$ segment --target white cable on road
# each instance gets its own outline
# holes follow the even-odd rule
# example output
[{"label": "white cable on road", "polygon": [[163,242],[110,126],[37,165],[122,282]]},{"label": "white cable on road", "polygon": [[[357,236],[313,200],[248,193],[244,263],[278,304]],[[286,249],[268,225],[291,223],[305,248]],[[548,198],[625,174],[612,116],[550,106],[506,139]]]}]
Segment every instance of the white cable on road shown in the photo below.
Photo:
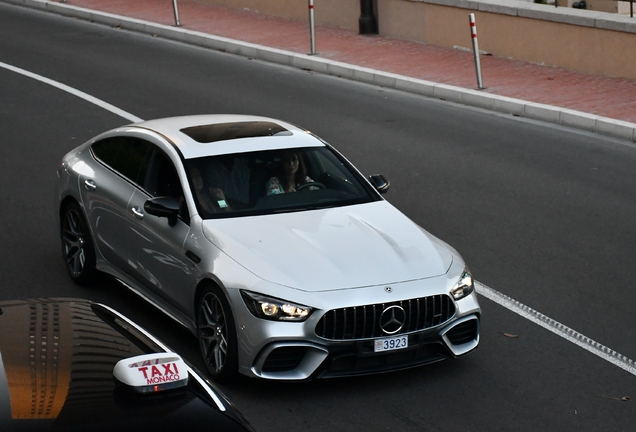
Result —
[{"label": "white cable on road", "polygon": [[110,104],[85,93],[61,83],[42,76],[17,67],[12,66],[6,63],[0,62],[0,67],[4,68],[23,75],[37,80],[62,90],[96,105],[104,109],[122,117],[134,123],[142,121],[144,120],[118,108]]},{"label": "white cable on road", "polygon": [[481,283],[476,281],[475,286],[477,293],[512,311],[538,325],[573,343],[578,346],[636,376],[636,362],[558,322],[519,302]]}]

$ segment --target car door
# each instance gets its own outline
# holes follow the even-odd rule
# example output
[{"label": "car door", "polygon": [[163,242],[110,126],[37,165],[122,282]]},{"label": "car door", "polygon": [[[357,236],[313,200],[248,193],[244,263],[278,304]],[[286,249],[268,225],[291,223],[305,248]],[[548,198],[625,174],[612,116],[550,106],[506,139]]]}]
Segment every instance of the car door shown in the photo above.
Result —
[{"label": "car door", "polygon": [[[135,190],[128,205],[131,216],[128,226],[129,252],[128,272],[142,284],[155,299],[164,301],[183,312],[187,309],[192,300],[183,288],[194,283],[192,268],[193,264],[184,254],[184,244],[190,231],[189,216],[183,197],[183,188],[174,164],[162,150],[153,145],[153,151],[149,161],[145,180],[142,187]],[[167,218],[154,216],[144,211],[144,204],[149,198],[167,196],[176,198],[182,202],[182,211],[174,226],[170,226]]]},{"label": "car door", "polygon": [[122,268],[127,261],[126,252],[127,246],[126,229],[130,215],[127,210],[129,202],[136,188],[136,183],[141,173],[144,159],[148,156],[149,146],[145,141],[123,136],[117,136],[104,139],[96,142],[92,145],[90,150],[97,163],[93,164],[93,169],[80,177],[80,192],[89,224],[94,230],[95,244],[102,257],[116,267]]}]

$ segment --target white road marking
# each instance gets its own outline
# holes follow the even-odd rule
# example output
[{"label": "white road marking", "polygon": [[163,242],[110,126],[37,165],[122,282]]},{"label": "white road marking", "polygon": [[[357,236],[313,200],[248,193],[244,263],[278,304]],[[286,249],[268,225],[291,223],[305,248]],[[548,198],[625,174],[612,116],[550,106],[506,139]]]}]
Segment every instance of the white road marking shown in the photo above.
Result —
[{"label": "white road marking", "polygon": [[[545,328],[563,338],[636,376],[636,362],[552,319],[525,305],[477,281],[475,285],[477,293],[512,311],[538,325]],[[53,86],[85,100],[124,118],[132,122],[139,122],[144,120],[101,100],[66,85],[19,68],[0,62],[0,67],[16,72]]]},{"label": "white road marking", "polygon": [[578,346],[636,376],[636,362],[558,322],[519,302],[479,282],[475,282],[475,286],[477,293],[512,311],[538,325],[573,343]]},{"label": "white road marking", "polygon": [[0,67],[4,68],[37,80],[62,90],[96,105],[104,109],[122,117],[134,123],[142,121],[144,120],[99,99],[66,85],[42,76],[17,67],[12,66],[2,62],[0,62]]}]

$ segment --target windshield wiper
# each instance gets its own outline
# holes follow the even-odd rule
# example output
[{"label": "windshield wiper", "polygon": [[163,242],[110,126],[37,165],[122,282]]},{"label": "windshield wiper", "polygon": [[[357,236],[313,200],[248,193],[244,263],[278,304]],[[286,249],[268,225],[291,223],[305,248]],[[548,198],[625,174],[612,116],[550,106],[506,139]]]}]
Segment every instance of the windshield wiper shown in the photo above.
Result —
[{"label": "windshield wiper", "polygon": [[272,210],[272,213],[296,212],[314,210],[330,208],[337,207],[337,204],[321,204],[319,205],[309,205],[300,207],[296,207],[282,208]]}]

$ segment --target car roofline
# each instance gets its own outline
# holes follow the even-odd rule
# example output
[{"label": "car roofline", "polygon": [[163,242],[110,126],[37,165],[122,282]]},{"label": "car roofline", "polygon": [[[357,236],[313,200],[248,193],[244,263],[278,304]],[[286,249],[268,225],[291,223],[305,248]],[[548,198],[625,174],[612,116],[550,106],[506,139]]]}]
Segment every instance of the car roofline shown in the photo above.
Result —
[{"label": "car roofline", "polygon": [[[308,131],[293,124],[276,119],[260,116],[211,114],[160,118],[126,125],[110,130],[96,137],[93,141],[111,135],[141,132],[153,135],[172,146],[183,159],[191,159],[208,156],[244,153],[259,151],[305,147],[319,147],[324,146],[324,142]],[[270,123],[281,128],[283,133],[279,134],[229,137],[209,142],[199,142],[191,136],[184,132],[185,129],[226,124],[238,123],[261,122]]]}]

